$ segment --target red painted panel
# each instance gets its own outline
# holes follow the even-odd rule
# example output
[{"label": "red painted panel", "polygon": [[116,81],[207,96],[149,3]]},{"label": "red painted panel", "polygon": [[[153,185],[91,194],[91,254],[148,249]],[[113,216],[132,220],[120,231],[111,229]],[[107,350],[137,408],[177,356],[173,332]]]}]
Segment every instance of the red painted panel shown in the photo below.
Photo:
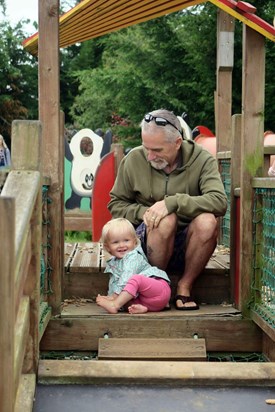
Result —
[{"label": "red painted panel", "polygon": [[195,129],[198,129],[200,134],[201,135],[210,137],[214,137],[214,134],[211,132],[212,131],[205,126],[201,125],[198,126],[197,125]]},{"label": "red painted panel", "polygon": [[115,179],[115,161],[114,152],[110,152],[103,157],[97,169],[95,176],[93,189],[92,194],[91,206],[92,214],[92,239],[96,242],[100,240],[102,228],[105,223],[112,217],[107,207],[110,197],[109,193],[113,186]]}]

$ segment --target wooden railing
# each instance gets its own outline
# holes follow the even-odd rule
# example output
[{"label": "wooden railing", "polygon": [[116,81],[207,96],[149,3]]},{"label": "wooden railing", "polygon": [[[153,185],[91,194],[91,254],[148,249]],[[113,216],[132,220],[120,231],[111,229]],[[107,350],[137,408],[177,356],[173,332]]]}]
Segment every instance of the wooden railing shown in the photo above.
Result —
[{"label": "wooden railing", "polygon": [[[258,262],[256,262],[256,258],[252,252],[251,257],[250,265],[241,265],[241,255],[248,253],[241,245],[241,216],[244,207],[243,195],[241,194],[246,188],[240,189],[241,183],[241,143],[240,139],[241,131],[241,115],[235,115],[232,119],[232,144],[231,151],[217,153],[217,157],[219,164],[226,159],[234,159],[234,166],[230,171],[231,180],[230,211],[230,268],[231,288],[232,298],[236,305],[243,313],[254,321],[263,330],[263,347],[265,355],[270,359],[274,359],[274,345],[275,337],[274,328],[269,324],[254,310],[246,309],[250,307],[247,302],[251,303],[253,286],[252,273],[253,268],[262,266],[261,258],[257,256]],[[246,207],[252,223],[253,215],[255,192],[255,188],[275,188],[274,179],[269,178],[267,173],[270,166],[271,156],[275,154],[275,146],[264,146],[263,153],[262,174],[265,178],[259,178],[251,177],[252,196],[248,198]],[[249,237],[249,241],[252,245],[256,241],[254,236],[258,236],[257,243],[262,246],[263,240],[263,234],[261,229],[257,227],[257,234],[253,233],[253,230],[247,230],[243,236]]]},{"label": "wooden railing", "polygon": [[1,304],[0,321],[0,410],[4,412],[22,411],[27,412],[32,410],[39,356],[39,329],[40,285],[41,233],[41,200],[41,157],[40,152],[41,126],[38,121],[14,121],[12,128],[12,168],[8,175],[0,196],[0,237],[1,241],[0,254],[0,300]]}]

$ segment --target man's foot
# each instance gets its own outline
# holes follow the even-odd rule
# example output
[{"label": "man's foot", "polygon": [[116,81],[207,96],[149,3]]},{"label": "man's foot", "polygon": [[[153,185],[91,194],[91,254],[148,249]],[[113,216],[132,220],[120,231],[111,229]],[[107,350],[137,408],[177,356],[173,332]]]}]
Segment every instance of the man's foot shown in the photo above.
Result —
[{"label": "man's foot", "polygon": [[140,314],[148,312],[148,308],[140,304],[132,304],[132,305],[128,307],[128,312],[131,314]]},{"label": "man's foot", "polygon": [[113,300],[109,300],[102,296],[103,297],[99,296],[96,299],[96,304],[104,308],[108,313],[115,314],[117,313],[119,309],[115,306],[115,304]]},{"label": "man's foot", "polygon": [[177,310],[195,310],[199,309],[199,307],[193,300],[190,296],[178,295],[175,298],[175,306]]}]

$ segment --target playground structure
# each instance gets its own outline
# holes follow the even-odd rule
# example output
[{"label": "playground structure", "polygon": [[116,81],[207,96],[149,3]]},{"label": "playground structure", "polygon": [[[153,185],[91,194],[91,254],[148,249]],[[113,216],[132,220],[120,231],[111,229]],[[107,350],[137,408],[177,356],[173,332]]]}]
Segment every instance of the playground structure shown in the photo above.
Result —
[{"label": "playground structure", "polygon": [[[264,385],[275,386],[274,279],[274,258],[273,217],[275,190],[274,179],[267,178],[266,164],[275,152],[275,146],[263,147],[264,72],[265,37],[275,41],[275,31],[266,24],[258,25],[252,7],[242,2],[237,3],[247,11],[236,8],[236,1],[211,1],[223,10],[218,17],[218,60],[216,102],[216,114],[217,158],[229,200],[228,214],[221,220],[220,243],[230,248],[230,265],[226,262],[217,269],[211,261],[197,287],[197,293],[205,293],[200,300],[211,304],[211,310],[200,311],[195,315],[171,312],[134,316],[122,314],[110,315],[103,313],[87,300],[106,287],[107,278],[103,274],[105,256],[99,243],[64,246],[64,197],[63,193],[64,167],[64,119],[59,110],[58,15],[53,12],[58,4],[57,0],[48,0],[48,8],[40,6],[39,27],[39,122],[14,121],[12,131],[12,169],[8,175],[0,197],[1,239],[5,239],[0,250],[1,297],[0,332],[1,359],[0,410],[7,412],[18,410],[31,411],[37,374],[40,382],[124,383],[167,382],[171,384],[221,384]],[[137,360],[131,352],[125,360],[105,360],[73,361],[39,360],[40,350],[67,350],[90,351],[100,349],[99,344],[104,335],[109,337],[108,342],[117,337],[125,350],[130,339],[138,345],[139,339],[165,339],[172,349],[176,339],[188,339],[191,349],[196,336],[205,340],[207,352],[261,352],[269,362],[256,363],[229,363],[190,361],[191,355],[183,360],[161,361],[152,355],[150,360]],[[232,16],[243,20],[243,72],[242,113],[231,116],[231,72],[232,34],[234,27]],[[66,300],[73,296],[81,296],[80,305],[66,305]],[[46,268],[41,271],[41,244],[51,246],[42,250]],[[234,307],[220,307],[224,296]],[[180,1],[177,9],[189,6],[190,2]],[[225,32],[228,41],[223,42]],[[77,266],[74,260],[80,257]]]}]

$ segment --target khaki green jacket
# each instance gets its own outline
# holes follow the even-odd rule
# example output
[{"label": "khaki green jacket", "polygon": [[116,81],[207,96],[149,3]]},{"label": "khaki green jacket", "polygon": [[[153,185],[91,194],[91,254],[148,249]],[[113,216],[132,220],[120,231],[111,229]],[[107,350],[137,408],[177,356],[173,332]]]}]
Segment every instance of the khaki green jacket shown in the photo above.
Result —
[{"label": "khaki green jacket", "polygon": [[108,207],[113,217],[125,217],[135,225],[139,225],[143,220],[143,216],[147,208],[156,202],[164,199],[169,213],[176,213],[178,217],[179,228],[186,226],[194,218],[200,214],[206,212],[212,213],[216,216],[221,216],[225,214],[227,207],[227,199],[218,169],[216,159],[207,151],[191,140],[184,140],[181,147],[183,166],[178,168],[168,175],[163,171],[154,169],[147,160],[143,147],[139,146],[131,150],[121,162],[115,183],[110,193],[111,198]]}]

